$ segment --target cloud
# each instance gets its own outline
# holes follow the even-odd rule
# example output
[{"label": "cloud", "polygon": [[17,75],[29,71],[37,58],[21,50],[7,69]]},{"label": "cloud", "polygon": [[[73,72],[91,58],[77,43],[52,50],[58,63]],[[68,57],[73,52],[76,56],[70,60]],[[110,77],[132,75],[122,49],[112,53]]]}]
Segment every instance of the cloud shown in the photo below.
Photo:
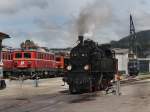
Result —
[{"label": "cloud", "polygon": [[29,6],[29,8],[32,7],[37,7],[42,9],[47,8],[49,4],[48,0],[24,0],[24,3],[22,3],[24,7],[28,8]]},{"label": "cloud", "polygon": [[83,30],[81,31],[89,34],[94,36],[91,38],[100,43],[108,42],[112,40],[117,40],[128,35],[129,33],[129,17],[130,13],[133,15],[136,31],[144,30],[146,29],[150,29],[149,19],[150,17],[150,1],[148,0],[104,0],[46,0],[10,0],[2,0],[0,3],[0,31],[7,33],[14,38],[5,40],[4,44],[13,46],[18,47],[21,42],[27,39],[31,39],[43,46],[52,47],[60,47],[73,46],[77,39],[77,31]]},{"label": "cloud", "polygon": [[1,0],[0,5],[0,14],[13,14],[19,12],[23,10],[27,10],[34,7],[43,9],[48,7],[48,1],[46,0],[11,0],[11,3],[10,0]]}]

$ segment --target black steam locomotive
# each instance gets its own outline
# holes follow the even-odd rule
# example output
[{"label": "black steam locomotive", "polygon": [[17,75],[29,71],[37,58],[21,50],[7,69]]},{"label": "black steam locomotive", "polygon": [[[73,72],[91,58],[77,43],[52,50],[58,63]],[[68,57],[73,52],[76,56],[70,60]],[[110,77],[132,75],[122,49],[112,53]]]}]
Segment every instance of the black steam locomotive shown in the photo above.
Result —
[{"label": "black steam locomotive", "polygon": [[117,71],[117,60],[115,59],[115,55],[114,51],[111,50],[109,45],[99,45],[93,41],[89,39],[85,40],[83,40],[83,36],[79,36],[79,44],[71,50],[69,59],[65,60],[66,70],[65,80],[69,86],[69,89],[70,93],[76,93],[89,92],[106,89],[107,88],[111,85],[110,82],[114,77],[114,75]]}]

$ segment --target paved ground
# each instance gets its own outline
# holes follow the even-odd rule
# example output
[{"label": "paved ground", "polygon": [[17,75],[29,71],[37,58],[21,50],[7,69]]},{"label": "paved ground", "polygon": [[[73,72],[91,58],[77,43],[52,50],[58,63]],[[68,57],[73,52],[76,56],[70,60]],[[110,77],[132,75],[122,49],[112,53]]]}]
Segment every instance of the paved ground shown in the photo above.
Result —
[{"label": "paved ground", "polygon": [[23,85],[21,86],[18,82],[14,81],[12,82],[8,82],[8,86],[7,89],[0,91],[0,112],[115,112],[150,112],[150,80],[146,80],[140,81],[125,85],[122,86],[122,95],[120,96],[109,95],[105,95],[100,92],[89,94],[88,93],[80,95],[69,95],[67,92],[67,86],[61,86],[63,83],[60,78],[52,78],[54,79],[50,79],[42,80],[40,82],[40,87],[37,88],[33,87],[33,82],[31,81],[25,81]]},{"label": "paved ground", "polygon": [[49,79],[41,79],[37,82],[39,82],[39,87],[35,87],[35,82],[32,80],[26,80],[22,83],[21,81],[17,81],[11,80],[13,81],[6,80],[7,86],[7,88],[3,90],[0,91],[0,100],[2,97],[2,99],[11,97],[12,98],[18,98],[16,99],[20,98],[25,97],[29,98],[27,97],[32,97],[36,95],[50,94],[55,93],[56,93],[63,90],[67,88],[68,87],[60,86],[63,85],[62,79],[60,78],[51,78]]}]

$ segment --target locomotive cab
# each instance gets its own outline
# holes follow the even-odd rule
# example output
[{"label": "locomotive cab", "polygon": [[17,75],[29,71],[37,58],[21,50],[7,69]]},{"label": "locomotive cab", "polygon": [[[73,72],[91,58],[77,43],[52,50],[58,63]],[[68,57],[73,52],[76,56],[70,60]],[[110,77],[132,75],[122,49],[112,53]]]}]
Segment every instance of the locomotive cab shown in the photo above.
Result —
[{"label": "locomotive cab", "polygon": [[15,52],[14,55],[14,67],[17,68],[27,68],[31,67],[32,62],[31,64],[32,53],[30,52]]},{"label": "locomotive cab", "polygon": [[19,76],[21,74],[25,75],[29,75],[32,73],[29,72],[31,68],[33,65],[33,61],[32,60],[34,56],[34,54],[33,56],[34,52],[26,51],[15,51],[13,55],[13,72],[14,70],[13,75],[15,76]]},{"label": "locomotive cab", "polygon": [[88,70],[83,68],[87,68],[85,67],[89,64],[88,53],[86,52],[82,49],[79,50],[81,51],[72,50],[71,54],[70,55],[70,59],[69,66],[67,67],[71,68],[70,71],[73,72],[77,71],[84,72],[86,71],[84,70]]}]

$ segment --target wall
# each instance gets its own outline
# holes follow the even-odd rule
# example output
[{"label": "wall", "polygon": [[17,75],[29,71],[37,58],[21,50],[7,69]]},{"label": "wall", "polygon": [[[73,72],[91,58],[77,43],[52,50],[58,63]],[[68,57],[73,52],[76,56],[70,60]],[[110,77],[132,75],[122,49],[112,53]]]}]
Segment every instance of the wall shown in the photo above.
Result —
[{"label": "wall", "polygon": [[118,59],[118,68],[119,72],[125,72],[123,73],[128,74],[128,53],[124,53],[126,54],[116,54],[116,58]]}]

